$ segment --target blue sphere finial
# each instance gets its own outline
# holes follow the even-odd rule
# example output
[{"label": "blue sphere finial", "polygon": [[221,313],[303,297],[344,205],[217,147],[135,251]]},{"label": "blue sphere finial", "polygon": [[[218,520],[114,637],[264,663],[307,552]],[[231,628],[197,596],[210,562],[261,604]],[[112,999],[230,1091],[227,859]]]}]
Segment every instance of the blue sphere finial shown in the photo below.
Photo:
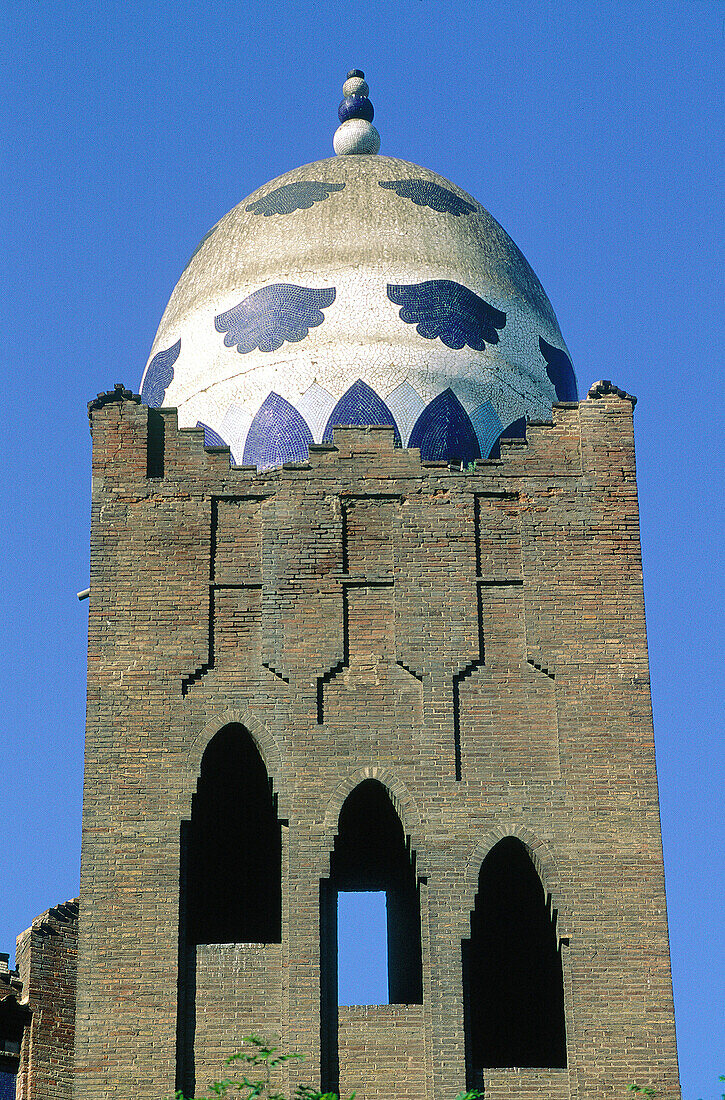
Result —
[{"label": "blue sphere finial", "polygon": [[341,124],[334,136],[333,143],[336,155],[365,154],[377,154],[380,146],[380,137],[376,129],[371,125],[374,115],[374,108],[368,97],[369,89],[362,70],[354,69],[349,71],[343,86],[343,99],[338,108],[338,115]]}]

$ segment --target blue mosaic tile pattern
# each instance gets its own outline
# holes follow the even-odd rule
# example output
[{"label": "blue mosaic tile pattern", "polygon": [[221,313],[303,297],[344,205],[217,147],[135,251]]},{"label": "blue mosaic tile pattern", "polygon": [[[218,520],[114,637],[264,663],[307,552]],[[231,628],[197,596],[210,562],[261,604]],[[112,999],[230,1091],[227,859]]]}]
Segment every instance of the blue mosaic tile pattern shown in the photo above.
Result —
[{"label": "blue mosaic tile pattern", "polygon": [[333,303],[336,293],[335,288],[315,289],[289,284],[272,284],[254,292],[233,308],[215,317],[215,329],[225,333],[224,344],[230,348],[236,345],[239,354],[246,354],[257,348],[263,352],[277,351],[285,342],[299,342],[308,336],[310,328],[320,326],[325,319],[322,310]]},{"label": "blue mosaic tile pattern", "polygon": [[501,434],[501,438],[522,439],[526,438],[526,417],[520,417],[508,424]]},{"label": "blue mosaic tile pattern", "polygon": [[243,454],[244,442],[252,420],[252,416],[247,409],[237,404],[233,403],[227,410],[220,425],[220,431],[224,439],[228,440],[231,450],[232,464],[241,464]]},{"label": "blue mosaic tile pattern", "polygon": [[323,442],[332,442],[334,425],[358,425],[365,426],[388,425],[394,428],[394,438],[396,447],[401,445],[400,435],[394,418],[387,404],[365,383],[359,378],[340,398],[330,416],[323,435]]},{"label": "blue mosaic tile pattern", "polygon": [[374,117],[374,108],[372,103],[367,96],[354,94],[344,97],[338,108],[338,115],[340,124],[352,118],[361,118],[368,122],[372,122]]},{"label": "blue mosaic tile pattern", "polygon": [[336,404],[335,399],[330,392],[316,382],[313,382],[304,393],[297,403],[298,410],[307,422],[316,443],[322,443],[323,434],[329,418]]},{"label": "blue mosaic tile pattern", "polygon": [[16,1072],[0,1068],[0,1100],[16,1100],[16,1085],[17,1077]]},{"label": "blue mosaic tile pattern", "polygon": [[255,465],[261,469],[282,465],[286,462],[300,462],[308,459],[308,449],[313,440],[309,427],[298,411],[288,402],[273,391],[267,397],[253,419],[246,438],[243,457],[243,465]]},{"label": "blue mosaic tile pattern", "polygon": [[228,445],[222,437],[216,432],[203,422],[198,420],[195,427],[204,429],[204,447],[224,447]]},{"label": "blue mosaic tile pattern", "polygon": [[547,373],[555,388],[558,401],[578,401],[576,380],[572,364],[565,352],[548,344],[541,336],[539,342],[539,348],[546,362]]},{"label": "blue mosaic tile pattern", "polygon": [[150,362],[146,371],[141,389],[141,396],[144,403],[150,407],[156,408],[162,406],[166,391],[174,376],[174,365],[179,357],[181,345],[181,338],[175,344],[168,349],[157,353]]},{"label": "blue mosaic tile pattern", "polygon": [[488,458],[502,432],[503,424],[489,400],[475,409],[470,415],[470,419],[479,443],[481,457]]},{"label": "blue mosaic tile pattern", "polygon": [[457,216],[466,215],[478,212],[478,208],[460,197],[450,190],[434,182],[421,179],[400,179],[402,180],[379,181],[379,186],[392,190],[401,197],[409,200],[419,207],[428,207],[438,212],[447,213]]},{"label": "blue mosaic tile pattern", "polygon": [[422,461],[458,460],[468,463],[481,457],[479,442],[469,416],[451,389],[449,388],[440,394],[423,410],[410,435],[409,447],[420,447]]},{"label": "blue mosaic tile pattern", "polygon": [[461,349],[466,345],[474,350],[483,351],[487,344],[497,344],[499,339],[497,329],[502,329],[506,323],[506,314],[496,309],[468,288],[456,282],[448,280],[432,280],[410,285],[387,285],[388,298],[395,304],[401,306],[399,316],[406,324],[415,324],[418,334],[429,340],[440,338],[444,345],[452,349]]},{"label": "blue mosaic tile pattern", "polygon": [[277,214],[282,215],[289,214],[301,209],[310,209],[315,203],[326,200],[330,193],[340,191],[345,188],[345,183],[327,183],[319,181],[298,181],[279,187],[251,203],[245,208],[247,212],[268,217]]},{"label": "blue mosaic tile pattern", "polygon": [[386,402],[395,419],[399,429],[403,445],[407,446],[411,430],[425,406],[425,402],[414,388],[406,380],[387,395]]}]

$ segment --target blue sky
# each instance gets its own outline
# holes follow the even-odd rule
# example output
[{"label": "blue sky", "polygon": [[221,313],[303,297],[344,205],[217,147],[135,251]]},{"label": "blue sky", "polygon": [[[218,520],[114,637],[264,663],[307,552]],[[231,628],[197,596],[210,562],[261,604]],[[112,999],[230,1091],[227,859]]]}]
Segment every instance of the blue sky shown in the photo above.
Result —
[{"label": "blue sky", "polygon": [[90,468],[86,401],[120,380],[136,390],[163,308],[195,244],[221,215],[269,178],[330,153],[341,84],[349,67],[366,70],[384,152],[431,167],[469,191],[502,223],[532,264],[552,301],[577,371],[581,393],[602,377],[637,395],[636,428],[648,623],[679,1042],[685,1100],[719,1098],[717,1075],[725,1072],[725,983],[723,778],[723,340],[723,69],[725,5],[721,0],[404,0],[348,5],[317,0],[200,4],[187,0],[113,3],[18,0],[0,15],[5,190],[2,211],[2,369],[5,549],[1,559],[4,824],[1,848],[0,950],[12,950],[14,937],[38,913],[78,890],[87,607],[74,594],[87,585]]}]

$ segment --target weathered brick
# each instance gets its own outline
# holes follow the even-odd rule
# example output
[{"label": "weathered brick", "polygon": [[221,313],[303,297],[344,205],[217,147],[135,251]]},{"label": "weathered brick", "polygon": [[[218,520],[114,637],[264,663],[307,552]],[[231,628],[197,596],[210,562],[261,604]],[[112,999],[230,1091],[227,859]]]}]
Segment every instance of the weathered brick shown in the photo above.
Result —
[{"label": "weathered brick", "polygon": [[[525,443],[503,444],[501,460],[479,462],[471,473],[419,461],[417,451],[393,449],[391,429],[338,429],[333,446],[311,447],[309,464],[260,473],[203,450],[201,432],[177,430],[174,410],[164,410],[163,477],[147,465],[149,410],[125,398],[92,410],[94,467],[88,693],[75,1093],[77,1100],[171,1096],[180,1064],[194,1052],[196,1088],[203,1091],[247,1029],[260,1031],[309,1056],[303,1067],[289,1065],[282,1083],[316,1079],[321,1069],[320,881],[328,878],[340,807],[358,782],[375,777],[388,789],[410,843],[420,881],[424,1003],[338,1010],[340,1084],[365,1100],[423,1096],[452,1100],[466,1080],[461,944],[468,937],[482,859],[499,839],[515,835],[526,846],[556,913],[562,945],[568,1069],[494,1069],[483,1074],[487,1097],[605,1100],[634,1080],[675,1098],[678,1088],[642,587],[631,400],[607,389],[581,403],[555,406],[553,425],[529,426]],[[180,829],[190,812],[204,748],[231,721],[247,728],[265,761],[282,821],[282,943],[199,946],[178,965]]]}]

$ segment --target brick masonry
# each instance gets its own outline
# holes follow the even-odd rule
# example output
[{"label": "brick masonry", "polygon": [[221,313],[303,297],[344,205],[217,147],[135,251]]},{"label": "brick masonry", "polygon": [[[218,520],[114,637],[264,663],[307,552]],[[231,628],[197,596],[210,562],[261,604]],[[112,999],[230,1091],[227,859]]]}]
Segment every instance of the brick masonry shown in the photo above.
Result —
[{"label": "brick masonry", "polygon": [[[309,463],[263,473],[229,466],[228,450],[203,448],[203,430],[177,428],[175,409],[149,410],[122,388],[92,403],[93,512],[75,1100],[172,1096],[178,1060],[192,1057],[199,1096],[221,1070],[221,1061],[250,1029],[280,1037],[286,1049],[306,1052],[305,1065],[289,1064],[282,1085],[318,1079],[320,1070],[320,881],[328,877],[338,818],[345,797],[365,778],[377,778],[389,791],[415,856],[420,885],[423,956],[423,1005],[339,1009],[340,1088],[367,1100],[397,1097],[452,1100],[466,1082],[461,942],[468,937],[481,862],[497,840],[513,834],[525,844],[555,911],[563,958],[568,1069],[485,1071],[485,1092],[493,1100],[604,1100],[621,1094],[629,1082],[655,1085],[662,1096],[679,1097],[643,600],[631,397],[603,384],[586,401],[554,406],[552,425],[528,425],[526,441],[501,444],[502,457],[463,471],[420,461],[418,451],[394,449],[391,429],[335,429],[334,445],[311,447]],[[194,967],[178,961],[180,826],[188,818],[205,746],[230,721],[248,729],[267,767],[283,824],[282,943],[197,947]],[[179,1016],[178,977],[188,1004],[192,985],[194,1013]]]},{"label": "brick masonry", "polygon": [[30,1009],[30,1018],[24,1031],[17,1082],[17,1100],[71,1100],[73,1076],[78,925],[78,898],[55,906],[34,919],[31,926],[17,938],[17,967],[22,987],[23,1003]]}]

